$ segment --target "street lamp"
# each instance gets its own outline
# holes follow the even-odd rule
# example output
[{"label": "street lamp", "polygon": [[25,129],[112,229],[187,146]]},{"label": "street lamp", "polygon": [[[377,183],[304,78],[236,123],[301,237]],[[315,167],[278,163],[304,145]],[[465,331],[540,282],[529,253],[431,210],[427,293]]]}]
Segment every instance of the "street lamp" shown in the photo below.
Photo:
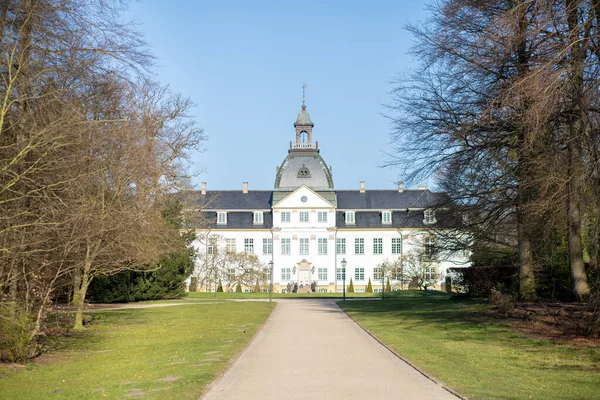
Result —
[{"label": "street lamp", "polygon": [[269,302],[272,302],[273,283],[273,268],[274,264],[272,260],[267,264],[269,265],[270,273],[270,283],[269,298]]},{"label": "street lamp", "polygon": [[341,262],[342,269],[343,285],[343,299],[345,302],[346,298],[346,288],[345,284],[346,268],[347,262],[344,257],[344,259]]}]

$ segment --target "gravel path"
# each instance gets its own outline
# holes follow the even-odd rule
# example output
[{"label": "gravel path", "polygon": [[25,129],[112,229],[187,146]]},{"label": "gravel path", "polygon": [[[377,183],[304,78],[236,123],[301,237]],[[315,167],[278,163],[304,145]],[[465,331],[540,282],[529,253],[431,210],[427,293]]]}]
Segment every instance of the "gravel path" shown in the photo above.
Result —
[{"label": "gravel path", "polygon": [[[313,398],[332,399],[458,399],[454,395],[404,362],[375,340],[354,322],[335,304],[335,300],[290,300],[278,299],[276,309],[249,346],[222,377],[212,384],[203,398],[207,400],[218,399],[309,399]],[[427,349],[423,351],[435,351],[435,349]]]}]

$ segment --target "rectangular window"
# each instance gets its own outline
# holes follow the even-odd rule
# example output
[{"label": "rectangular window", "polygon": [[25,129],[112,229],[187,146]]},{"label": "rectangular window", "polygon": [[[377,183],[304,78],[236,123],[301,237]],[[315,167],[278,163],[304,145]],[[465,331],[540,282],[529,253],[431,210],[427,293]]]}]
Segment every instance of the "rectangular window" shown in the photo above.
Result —
[{"label": "rectangular window", "polygon": [[227,213],[225,212],[218,212],[217,215],[217,224],[222,225],[226,224],[227,222]]},{"label": "rectangular window", "polygon": [[244,239],[244,250],[245,252],[250,254],[254,254],[254,240],[252,239]]},{"label": "rectangular window", "polygon": [[382,212],[382,224],[388,224],[388,225],[392,223],[392,216],[391,212],[387,211],[383,211],[385,212]]},{"label": "rectangular window", "polygon": [[264,280],[269,281],[270,281],[271,277],[271,272],[270,268],[263,268],[263,276]]},{"label": "rectangular window", "polygon": [[343,280],[345,275],[343,270],[341,267],[336,270],[336,279],[339,280]]},{"label": "rectangular window", "polygon": [[263,254],[272,254],[272,239],[270,238],[263,238]]},{"label": "rectangular window", "polygon": [[299,253],[301,255],[308,255],[309,253],[309,238],[300,238],[299,240],[299,244],[300,248]]},{"label": "rectangular window", "polygon": [[348,224],[355,224],[355,212],[353,211],[348,211],[346,212],[345,213],[345,223]]},{"label": "rectangular window", "polygon": [[236,252],[236,239],[234,238],[227,238],[225,239],[226,245],[226,252],[231,254]]},{"label": "rectangular window", "polygon": [[263,212],[254,212],[254,219],[253,217],[254,224],[263,224]]},{"label": "rectangular window", "polygon": [[402,272],[403,272],[401,267],[392,267],[390,271],[390,278],[394,280],[402,280]]},{"label": "rectangular window", "polygon": [[355,254],[364,254],[364,238],[355,238]]},{"label": "rectangular window", "polygon": [[318,268],[318,280],[320,280],[324,281],[328,280],[327,268]]},{"label": "rectangular window", "polygon": [[433,236],[428,236],[424,238],[424,254],[426,258],[431,259],[429,258],[434,258],[437,254],[437,249],[436,238]]},{"label": "rectangular window", "polygon": [[355,280],[364,280],[364,268],[355,268]]},{"label": "rectangular window", "polygon": [[289,223],[291,219],[290,214],[290,212],[281,212],[281,222]]},{"label": "rectangular window", "polygon": [[299,214],[300,222],[309,222],[309,212],[307,211],[300,211]]},{"label": "rectangular window", "polygon": [[207,245],[207,253],[210,254],[214,255],[217,254],[217,244],[215,240],[210,240],[208,244]]},{"label": "rectangular window", "polygon": [[392,254],[402,254],[402,238],[392,238]]},{"label": "rectangular window", "polygon": [[327,212],[318,211],[318,222],[327,222]]},{"label": "rectangular window", "polygon": [[381,280],[383,275],[383,268],[379,267],[374,267],[373,274],[373,279],[376,280]]},{"label": "rectangular window", "polygon": [[284,255],[290,255],[291,253],[291,239],[289,238],[282,238],[281,241],[281,254]]},{"label": "rectangular window", "polygon": [[231,268],[227,269],[227,280],[230,284],[231,283],[235,281],[235,269]]},{"label": "rectangular window", "polygon": [[291,280],[291,269],[289,268],[282,268],[281,273],[281,279],[285,281],[286,280]]},{"label": "rectangular window", "polygon": [[326,238],[319,238],[318,241],[318,254],[321,255],[326,255],[327,253],[327,243],[328,239]]},{"label": "rectangular window", "polygon": [[430,281],[432,281],[436,279],[436,268],[434,267],[425,267],[425,280]]},{"label": "rectangular window", "polygon": [[336,250],[337,254],[346,254],[346,239],[344,238],[338,238],[336,241]]},{"label": "rectangular window", "polygon": [[373,241],[373,254],[383,254],[383,239],[381,238],[374,238]]},{"label": "rectangular window", "polygon": [[429,209],[424,211],[424,223],[427,224],[432,224],[436,222],[435,219],[435,214],[434,210]]}]

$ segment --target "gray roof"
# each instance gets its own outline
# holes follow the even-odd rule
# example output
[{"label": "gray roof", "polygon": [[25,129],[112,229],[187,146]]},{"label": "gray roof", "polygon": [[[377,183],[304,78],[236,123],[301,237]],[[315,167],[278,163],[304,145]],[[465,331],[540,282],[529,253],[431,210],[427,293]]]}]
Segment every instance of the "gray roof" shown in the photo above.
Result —
[{"label": "gray roof", "polygon": [[[320,190],[333,189],[333,181],[331,171],[317,150],[313,151],[299,151],[291,150],[277,171],[276,180],[274,185],[275,189],[289,189],[293,190],[303,185],[305,185],[315,190]],[[309,176],[299,176],[299,170],[305,168],[309,170]]]},{"label": "gray roof", "polygon": [[248,193],[244,193],[240,190],[216,190],[212,191],[207,191],[206,195],[202,195],[200,191],[193,191],[185,193],[188,201],[188,206],[195,207],[207,210],[256,210],[271,209],[271,205],[272,191],[248,191]]},{"label": "gray roof", "polygon": [[442,205],[449,200],[447,194],[443,193],[437,193],[426,190],[406,190],[402,192],[395,190],[366,190],[363,194],[358,191],[337,190],[337,203],[338,209],[359,210],[366,210],[370,209],[377,210],[401,210],[417,208],[423,209]]},{"label": "gray roof", "polygon": [[203,228],[215,229],[268,229],[272,228],[272,212],[264,212],[263,217],[263,224],[254,224],[253,219],[253,212],[227,212],[227,224],[221,225],[217,225],[216,222],[217,213],[212,211],[208,211],[203,213],[206,224]]},{"label": "gray roof", "polygon": [[355,224],[345,225],[345,218],[343,210],[336,212],[336,227],[341,228],[398,228],[446,228],[457,227],[459,223],[454,215],[447,211],[437,210],[435,214],[436,219],[436,223],[432,224],[424,224],[424,211],[409,210],[411,211],[392,211],[392,224],[382,224],[381,213],[376,211],[355,212]]},{"label": "gray roof", "polygon": [[[358,190],[338,190],[333,192],[337,194],[337,208],[343,210],[391,210],[422,209],[438,207],[450,202],[446,193],[438,193],[427,190],[407,190],[400,192],[393,190],[368,190],[361,194]],[[185,202],[188,207],[194,207],[209,210],[266,210],[271,209],[273,198],[273,192],[269,190],[248,191],[248,193],[244,193],[240,190],[213,190],[204,195],[199,191],[189,191],[184,194]]]}]

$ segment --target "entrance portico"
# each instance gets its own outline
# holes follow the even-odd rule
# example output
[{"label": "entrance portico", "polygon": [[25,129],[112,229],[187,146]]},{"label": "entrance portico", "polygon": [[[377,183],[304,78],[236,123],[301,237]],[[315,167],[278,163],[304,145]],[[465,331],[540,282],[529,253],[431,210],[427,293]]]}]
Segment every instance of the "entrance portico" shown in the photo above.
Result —
[{"label": "entrance portico", "polygon": [[296,265],[298,270],[297,279],[298,291],[307,292],[311,291],[310,287],[312,282],[313,282],[312,275],[314,272],[314,266],[309,262],[305,259],[303,259],[298,263]]}]

